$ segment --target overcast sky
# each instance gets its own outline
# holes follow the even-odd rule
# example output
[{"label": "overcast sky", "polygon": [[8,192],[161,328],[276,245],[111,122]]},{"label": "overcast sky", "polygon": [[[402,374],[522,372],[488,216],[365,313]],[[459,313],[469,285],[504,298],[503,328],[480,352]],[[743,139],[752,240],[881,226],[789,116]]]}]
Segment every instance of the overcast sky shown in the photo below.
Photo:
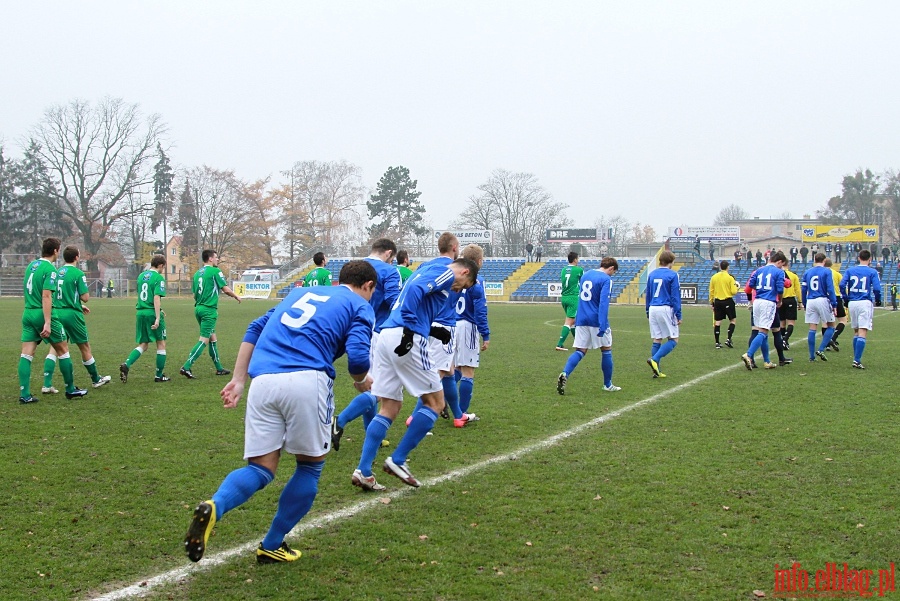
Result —
[{"label": "overcast sky", "polygon": [[168,125],[173,164],[235,170],[246,181],[277,174],[299,160],[347,160],[362,167],[366,185],[373,188],[388,166],[405,165],[418,184],[428,216],[437,229],[447,225],[495,168],[534,173],[555,199],[568,204],[576,226],[589,227],[603,214],[651,224],[659,234],[676,225],[710,225],[719,208],[736,202],[758,217],[812,214],[839,191],[842,177],[860,167],[878,171],[900,167],[899,1],[581,1],[376,1],[86,1],[0,0],[0,83],[0,138],[10,156],[21,157],[21,142],[48,107],[75,99],[121,98],[163,118]]}]

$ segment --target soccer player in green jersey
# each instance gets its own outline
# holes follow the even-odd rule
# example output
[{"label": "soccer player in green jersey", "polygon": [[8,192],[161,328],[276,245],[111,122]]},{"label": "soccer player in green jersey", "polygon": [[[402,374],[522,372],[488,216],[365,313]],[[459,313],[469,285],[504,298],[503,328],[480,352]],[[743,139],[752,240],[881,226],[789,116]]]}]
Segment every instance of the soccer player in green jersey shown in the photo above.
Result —
[{"label": "soccer player in green jersey", "polygon": [[304,277],[303,287],[322,286],[331,286],[332,282],[332,278],[330,270],[326,269],[327,260],[323,252],[318,252],[313,255],[313,262],[317,267]]},{"label": "soccer player in green jersey", "polygon": [[574,336],[575,330],[574,326],[580,291],[580,280],[584,272],[583,268],[579,266],[579,255],[571,251],[568,255],[568,265],[562,269],[560,278],[562,286],[561,303],[566,315],[560,338],[555,350],[566,351],[565,342],[570,332]]},{"label": "soccer player in green jersey", "polygon": [[408,251],[404,250],[399,250],[396,258],[397,262],[397,271],[399,272],[401,280],[401,287],[413,273],[409,266],[411,263],[409,256]]},{"label": "soccer player in green jersey", "polygon": [[58,259],[61,242],[56,237],[43,240],[41,258],[31,262],[26,269],[23,285],[24,291],[25,307],[22,318],[22,348],[18,368],[20,391],[19,401],[24,404],[36,402],[36,398],[31,395],[30,388],[31,367],[35,350],[40,342],[46,340],[56,352],[66,386],[66,398],[71,399],[86,396],[87,390],[77,388],[74,383],[73,368],[69,353],[65,330],[53,311],[53,298],[56,293],[58,276],[54,263]]},{"label": "soccer player in green jersey", "polygon": [[[57,271],[57,289],[53,303],[55,311],[67,335],[68,341],[76,344],[81,352],[82,362],[89,374],[94,388],[99,388],[111,380],[110,376],[100,376],[98,372],[89,341],[85,317],[90,311],[86,304],[90,297],[85,274],[78,266],[80,255],[79,248],[67,245],[63,252],[64,266]],[[58,392],[52,386],[52,377],[57,358],[52,348],[45,361],[44,370],[44,385],[41,393],[53,393]]]},{"label": "soccer player in green jersey", "polygon": [[166,358],[166,333],[165,316],[161,308],[161,298],[166,295],[166,283],[163,274],[166,267],[166,258],[162,255],[153,255],[149,269],[144,271],[137,277],[137,287],[138,299],[136,305],[136,340],[137,346],[120,366],[120,378],[123,383],[127,382],[130,367],[140,358],[151,342],[156,342],[156,371],[154,381],[158,383],[171,381],[164,373]]},{"label": "soccer player in green jersey", "polygon": [[195,300],[195,316],[200,326],[200,334],[198,342],[192,349],[188,358],[180,370],[180,374],[190,379],[195,378],[191,370],[193,363],[203,352],[208,344],[210,356],[216,368],[216,375],[227,375],[231,372],[223,367],[220,361],[217,349],[217,340],[215,332],[215,327],[218,315],[217,310],[220,291],[241,303],[241,298],[232,291],[218,266],[219,258],[216,250],[209,249],[202,251],[202,258],[204,265],[194,274],[192,287]]}]

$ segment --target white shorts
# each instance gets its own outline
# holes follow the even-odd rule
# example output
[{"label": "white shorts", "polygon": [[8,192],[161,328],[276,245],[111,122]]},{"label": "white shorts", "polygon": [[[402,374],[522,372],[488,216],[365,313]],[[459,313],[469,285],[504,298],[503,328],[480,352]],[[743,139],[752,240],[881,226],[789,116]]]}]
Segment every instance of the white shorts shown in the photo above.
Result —
[{"label": "white shorts", "polygon": [[655,340],[667,338],[677,339],[679,336],[679,327],[677,318],[675,316],[674,308],[670,306],[649,306],[649,318],[651,338]]},{"label": "white shorts", "polygon": [[428,339],[432,361],[436,370],[451,371],[454,359],[456,342],[455,338],[456,332],[456,326],[448,326],[436,323],[432,323],[432,327],[441,327],[450,331],[451,339],[449,343],[445,345],[435,338],[429,337]]},{"label": "white shorts", "polygon": [[853,329],[857,329],[862,328],[871,331],[873,323],[874,307],[872,301],[868,300],[849,301],[850,324]]},{"label": "white shorts", "polygon": [[333,381],[325,372],[309,370],[283,373],[260,375],[252,379],[248,392],[245,425],[245,441],[244,458],[258,457],[282,448],[288,453],[317,457],[329,453],[331,444],[331,421],[334,411]]},{"label": "white shorts", "polygon": [[[754,327],[760,328],[767,330],[771,330],[777,311],[777,306],[775,302],[765,299],[754,299],[752,308],[753,312],[753,319]],[[759,324],[767,324],[762,326]]]},{"label": "white shorts", "polygon": [[574,348],[588,350],[612,346],[612,335],[611,328],[607,328],[602,336],[598,336],[599,328],[592,326],[575,326]]},{"label": "white shorts", "polygon": [[825,324],[835,322],[834,312],[831,306],[830,301],[827,297],[819,297],[814,299],[809,299],[805,308],[805,323],[810,324]]},{"label": "white shorts", "polygon": [[477,327],[474,323],[467,321],[458,321],[456,327],[454,343],[456,345],[453,363],[457,366],[464,366],[476,368],[479,367],[481,339],[477,331]]},{"label": "white shorts", "polygon": [[374,396],[403,402],[403,390],[415,397],[442,390],[442,385],[436,368],[431,361],[428,339],[414,333],[412,349],[401,358],[393,351],[400,343],[404,328],[391,328],[382,330],[377,343],[371,372],[374,381],[371,392]]}]

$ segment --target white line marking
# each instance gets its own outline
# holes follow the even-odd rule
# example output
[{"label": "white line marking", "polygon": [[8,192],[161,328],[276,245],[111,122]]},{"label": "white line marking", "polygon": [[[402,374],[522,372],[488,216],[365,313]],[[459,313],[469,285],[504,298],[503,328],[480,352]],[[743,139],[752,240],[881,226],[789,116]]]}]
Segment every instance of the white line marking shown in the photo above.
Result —
[{"label": "white line marking", "polygon": [[[563,432],[506,454],[493,457],[439,476],[424,480],[421,484],[426,487],[435,486],[451,480],[455,480],[485,469],[498,463],[510,461],[554,446],[589,429],[619,417],[626,413],[649,405],[737,367],[743,367],[742,363],[724,367],[621,408],[610,412]],[[255,550],[258,543],[251,542],[205,557],[202,562],[175,569],[92,599],[92,601],[113,601],[146,594],[153,588],[177,582],[199,571],[205,571],[225,563],[234,557]],[[294,538],[304,532],[346,519],[371,508],[382,504],[381,499],[385,497],[395,499],[412,493],[414,489],[405,488],[385,494],[374,495],[365,500],[316,518],[302,521],[287,535]]]}]

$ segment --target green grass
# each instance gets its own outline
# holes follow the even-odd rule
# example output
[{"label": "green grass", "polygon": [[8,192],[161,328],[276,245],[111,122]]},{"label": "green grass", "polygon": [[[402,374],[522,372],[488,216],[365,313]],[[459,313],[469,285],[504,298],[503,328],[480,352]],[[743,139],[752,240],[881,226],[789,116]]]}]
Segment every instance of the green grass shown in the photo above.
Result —
[{"label": "green grass", "polygon": [[[558,306],[490,306],[493,341],[477,373],[473,407],[484,419],[461,431],[442,420],[410,458],[414,473],[423,480],[477,464],[467,474],[413,491],[383,473],[379,478],[394,495],[367,496],[349,484],[364,433],[359,422],[349,426],[340,451],[329,456],[310,521],[371,498],[389,500],[289,539],[305,556],[294,565],[258,566],[249,552],[206,570],[202,562],[180,581],[146,591],[151,599],[753,599],[756,588],[773,595],[773,567],[798,561],[812,573],[830,561],[875,571],[900,558],[898,507],[900,414],[893,389],[894,351],[900,338],[900,313],[879,312],[861,372],[850,367],[852,331],[843,334],[843,350],[825,363],[807,364],[802,323],[794,337],[794,366],[748,373],[738,361],[748,334],[748,315],[740,313],[735,350],[713,350],[709,309],[687,308],[680,345],[663,363],[666,380],[653,380],[645,362],[650,346],[642,308],[613,307],[615,382],[622,392],[602,393],[598,351],[588,354],[570,380],[566,397],[557,395],[554,382],[568,355],[554,350],[562,314]],[[0,341],[6,359],[0,379],[5,401],[0,406],[0,552],[5,559],[0,588],[8,599],[86,599],[188,565],[181,542],[194,505],[214,492],[224,475],[242,463],[243,409],[223,411],[217,393],[224,383],[205,356],[194,365],[198,380],[188,381],[176,373],[198,335],[189,302],[167,298],[169,384],[154,384],[152,351],[133,367],[127,386],[117,381],[117,367],[133,347],[133,302],[98,298],[87,321],[100,373],[113,375],[114,382],[76,402],[44,395],[35,406],[16,403],[17,334]],[[275,482],[219,522],[207,556],[262,539],[292,465],[285,461]],[[262,302],[234,303],[226,299],[220,308],[220,355],[230,367],[246,324],[270,305]],[[542,449],[535,443],[652,396],[657,400]],[[22,301],[0,301],[0,317],[17,333]],[[335,388],[340,409],[354,396],[342,360]],[[32,382],[39,391],[43,350],[38,351]],[[403,430],[400,419],[387,436],[396,444]],[[76,359],[76,383],[87,384],[87,374]],[[530,448],[501,462],[480,463]],[[695,383],[695,379],[729,366],[734,367]]]}]

